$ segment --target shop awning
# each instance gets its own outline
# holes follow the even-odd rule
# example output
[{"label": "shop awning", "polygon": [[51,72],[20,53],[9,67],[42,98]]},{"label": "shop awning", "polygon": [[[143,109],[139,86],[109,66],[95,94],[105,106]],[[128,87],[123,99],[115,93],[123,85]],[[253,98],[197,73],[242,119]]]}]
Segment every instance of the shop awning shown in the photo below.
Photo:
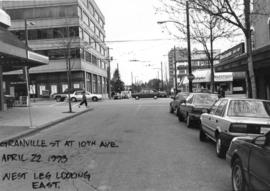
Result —
[{"label": "shop awning", "polygon": [[[193,72],[194,77],[193,83],[210,83],[211,81],[211,71],[209,70],[197,70]],[[214,75],[214,81],[217,82],[228,82],[233,81],[233,73],[231,72],[216,72]],[[189,82],[189,81],[186,75],[183,80],[182,84],[188,84]]]},{"label": "shop awning", "polygon": [[[218,72],[224,72],[231,71],[229,72],[247,71],[248,69],[247,59],[247,55],[245,54],[242,55],[231,59],[224,62],[219,62],[221,63],[215,66],[215,71]],[[269,67],[270,55],[270,45],[268,45],[261,48],[259,48],[253,51],[253,57],[254,69],[267,68]]]},{"label": "shop awning", "polygon": [[27,57],[25,46],[25,44],[21,41],[13,34],[9,31],[3,27],[0,26],[0,64],[3,65],[3,71],[6,72],[14,70],[20,69],[25,66],[33,67],[42,65],[50,63],[48,57],[41,55],[36,53],[31,50],[28,50],[28,55]]}]

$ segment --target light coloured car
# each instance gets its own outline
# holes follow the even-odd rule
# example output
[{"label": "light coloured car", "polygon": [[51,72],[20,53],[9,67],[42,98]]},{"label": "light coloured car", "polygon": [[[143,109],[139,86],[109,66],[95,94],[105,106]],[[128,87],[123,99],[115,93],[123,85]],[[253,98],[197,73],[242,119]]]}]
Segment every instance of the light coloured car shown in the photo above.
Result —
[{"label": "light coloured car", "polygon": [[[100,94],[92,94],[91,92],[85,91],[84,90],[86,97],[87,100],[97,101],[102,99],[102,95]],[[76,91],[72,94],[70,94],[70,97],[71,101],[75,102],[77,101],[81,101],[83,96],[83,91]]]},{"label": "light coloured car", "polygon": [[264,100],[253,99],[237,98],[222,98],[217,101],[212,107],[209,112],[201,115],[201,123],[200,136],[199,134],[200,141],[205,141],[209,138],[216,142],[216,153],[219,158],[224,158],[232,140],[234,137],[247,136],[256,136],[267,133],[270,129],[270,101]]}]

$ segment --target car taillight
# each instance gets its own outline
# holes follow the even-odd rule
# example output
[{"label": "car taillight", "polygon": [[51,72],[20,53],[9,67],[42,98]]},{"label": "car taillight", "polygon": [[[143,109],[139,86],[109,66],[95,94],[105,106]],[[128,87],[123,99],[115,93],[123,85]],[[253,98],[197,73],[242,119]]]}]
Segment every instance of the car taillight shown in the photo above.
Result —
[{"label": "car taillight", "polygon": [[230,132],[239,133],[247,133],[247,124],[240,124],[234,123],[236,124],[231,124],[231,125],[229,129]]}]

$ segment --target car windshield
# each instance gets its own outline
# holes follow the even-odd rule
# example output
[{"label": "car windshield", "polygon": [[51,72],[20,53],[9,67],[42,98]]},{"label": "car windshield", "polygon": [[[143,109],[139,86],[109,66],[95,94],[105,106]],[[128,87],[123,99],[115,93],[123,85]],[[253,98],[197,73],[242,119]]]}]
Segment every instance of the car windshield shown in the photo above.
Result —
[{"label": "car windshield", "polygon": [[209,106],[213,105],[218,98],[219,97],[215,94],[198,94],[194,96],[194,102],[192,102],[196,105],[209,105]]},{"label": "car windshield", "polygon": [[263,101],[257,100],[234,100],[232,101],[231,102],[228,111],[228,116],[241,117],[251,117],[268,118],[270,117],[269,113],[270,109],[270,102]]}]

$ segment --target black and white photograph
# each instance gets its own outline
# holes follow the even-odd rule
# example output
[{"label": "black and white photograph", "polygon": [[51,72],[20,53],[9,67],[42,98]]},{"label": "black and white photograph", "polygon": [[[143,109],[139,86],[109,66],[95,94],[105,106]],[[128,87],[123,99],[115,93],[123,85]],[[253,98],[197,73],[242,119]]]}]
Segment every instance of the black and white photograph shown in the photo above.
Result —
[{"label": "black and white photograph", "polygon": [[0,191],[270,191],[270,0],[0,0]]}]

